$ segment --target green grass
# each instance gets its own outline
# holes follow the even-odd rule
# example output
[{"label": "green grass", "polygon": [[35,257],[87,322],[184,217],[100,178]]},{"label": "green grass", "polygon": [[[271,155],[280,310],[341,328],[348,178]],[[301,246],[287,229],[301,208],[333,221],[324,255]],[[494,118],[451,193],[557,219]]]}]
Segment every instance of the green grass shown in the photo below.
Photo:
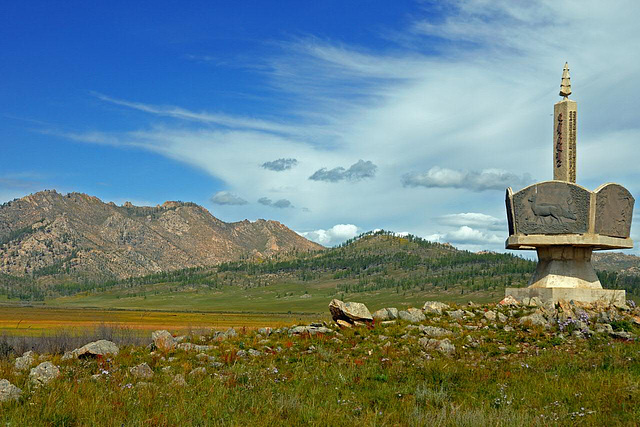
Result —
[{"label": "green grass", "polygon": [[[453,339],[457,352],[450,358],[423,349],[419,344],[417,331],[409,331],[410,338],[401,338],[408,332],[404,324],[368,329],[344,330],[339,338],[277,335],[266,338],[249,331],[230,340],[216,341],[207,353],[223,365],[215,367],[181,350],[153,353],[142,347],[125,347],[118,356],[108,360],[62,361],[54,355],[51,360],[62,367],[62,376],[45,388],[30,387],[26,374],[15,374],[9,361],[0,362],[0,375],[23,389],[21,401],[0,406],[0,424],[11,426],[30,425],[425,425],[475,426],[480,425],[634,425],[640,417],[640,343],[611,341],[601,335],[588,340],[562,340],[561,344],[553,345],[554,334],[537,329],[524,330],[513,321],[516,331],[509,333],[499,330],[462,330]],[[143,384],[129,374],[129,368],[144,361],[154,369],[154,377]],[[238,350],[252,348],[263,351],[260,357],[238,358]],[[184,388],[171,385],[174,374],[183,374],[188,382]],[[206,367],[207,375],[190,377],[189,372],[197,367]],[[481,344],[476,348],[463,348],[467,335]],[[442,326],[449,324],[430,317],[429,323]],[[504,351],[497,348],[506,345],[512,349]],[[90,375],[101,374],[97,380]]]}]

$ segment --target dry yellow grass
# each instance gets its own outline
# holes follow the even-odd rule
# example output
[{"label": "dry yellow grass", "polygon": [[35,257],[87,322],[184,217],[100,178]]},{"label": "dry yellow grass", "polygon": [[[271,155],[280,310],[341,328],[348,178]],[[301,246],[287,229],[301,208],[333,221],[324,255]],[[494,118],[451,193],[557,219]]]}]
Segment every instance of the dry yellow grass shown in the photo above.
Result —
[{"label": "dry yellow grass", "polygon": [[245,327],[250,329],[267,326],[274,328],[317,320],[317,316],[288,314],[248,313],[206,313],[128,310],[75,309],[57,308],[33,307],[0,306],[0,334],[17,335],[37,335],[61,329],[76,329],[93,328],[104,324],[144,330],[154,330],[158,329],[181,330],[192,328],[210,328],[219,329],[231,327]]}]

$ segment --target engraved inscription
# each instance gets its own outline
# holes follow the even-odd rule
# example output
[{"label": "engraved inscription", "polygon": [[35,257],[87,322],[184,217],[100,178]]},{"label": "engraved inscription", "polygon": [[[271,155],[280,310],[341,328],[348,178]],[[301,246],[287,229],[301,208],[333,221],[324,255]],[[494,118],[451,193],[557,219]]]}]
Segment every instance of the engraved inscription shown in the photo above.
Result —
[{"label": "engraved inscription", "polygon": [[557,136],[556,143],[556,167],[558,168],[562,167],[562,163],[563,141],[562,134],[563,114],[559,112],[557,119],[557,125],[556,132]]},{"label": "engraved inscription", "polygon": [[577,116],[577,111],[569,111],[569,131],[568,140],[569,158],[569,174],[570,182],[576,182],[576,140],[577,122],[576,124]]}]

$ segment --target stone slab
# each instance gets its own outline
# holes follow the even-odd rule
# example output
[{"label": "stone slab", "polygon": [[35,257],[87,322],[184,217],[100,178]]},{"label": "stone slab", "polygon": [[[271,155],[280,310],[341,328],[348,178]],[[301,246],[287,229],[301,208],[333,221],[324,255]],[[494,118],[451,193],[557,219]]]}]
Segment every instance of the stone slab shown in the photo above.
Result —
[{"label": "stone slab", "polygon": [[594,234],[575,234],[545,235],[541,234],[525,235],[516,234],[508,237],[505,243],[505,249],[526,249],[533,250],[541,246],[571,245],[576,246],[593,247],[593,250],[622,249],[628,249],[633,248],[633,240],[629,238],[619,238]]},{"label": "stone slab", "polygon": [[560,181],[546,181],[529,186],[513,194],[513,206],[515,234],[583,234],[589,231],[590,206],[591,192],[579,185]]},{"label": "stone slab", "polygon": [[622,290],[596,289],[564,288],[529,288],[505,288],[505,296],[511,296],[520,301],[526,298],[538,297],[544,302],[551,301],[556,304],[559,300],[591,303],[597,301],[601,301],[607,304],[624,304],[626,299],[626,292]]},{"label": "stone slab", "polygon": [[634,199],[630,192],[619,184],[609,183],[599,187],[596,192],[595,233],[615,237],[626,238],[630,236],[630,231],[633,213]]}]

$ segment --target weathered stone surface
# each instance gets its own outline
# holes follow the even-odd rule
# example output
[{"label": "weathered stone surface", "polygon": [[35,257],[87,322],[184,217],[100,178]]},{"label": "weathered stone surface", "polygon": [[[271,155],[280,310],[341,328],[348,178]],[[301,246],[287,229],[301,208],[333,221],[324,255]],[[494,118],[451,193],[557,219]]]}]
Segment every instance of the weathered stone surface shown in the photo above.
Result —
[{"label": "weathered stone surface", "polygon": [[35,385],[45,385],[52,381],[60,375],[60,369],[52,363],[48,361],[40,364],[36,367],[30,370],[29,378],[31,382]]},{"label": "weathered stone surface", "polygon": [[[307,334],[311,335],[322,334],[333,334],[334,332],[333,330],[323,326],[317,327],[319,326],[298,326],[291,329],[289,332],[290,335],[296,335]],[[351,326],[349,323],[349,327]]]},{"label": "weathered stone surface", "polygon": [[578,185],[566,182],[548,181],[529,186],[513,195],[513,204],[515,219],[515,234],[578,234],[587,233],[588,228],[590,201],[590,192]]},{"label": "weathered stone surface", "polygon": [[521,317],[519,322],[523,325],[528,325],[548,327],[549,323],[541,313],[537,312],[530,315]]},{"label": "weathered stone surface", "polygon": [[5,402],[13,400],[18,400],[22,394],[22,390],[5,379],[0,379],[0,402]]},{"label": "weathered stone surface", "polygon": [[192,351],[205,352],[211,350],[212,346],[208,345],[198,345],[191,343],[179,343],[176,348],[181,350],[188,351]]},{"label": "weathered stone surface", "polygon": [[505,295],[511,295],[516,299],[521,301],[530,298],[530,300],[537,296],[544,306],[548,304],[552,305],[560,300],[569,300],[579,301],[585,303],[601,304],[606,306],[613,305],[615,301],[620,301],[624,302],[626,294],[624,290],[596,289],[566,288],[555,287],[553,288],[526,288],[505,288]]},{"label": "weathered stone surface", "polygon": [[507,306],[516,307],[520,304],[519,303],[513,296],[509,295],[507,295],[504,299],[499,302],[498,304],[502,306]]},{"label": "weathered stone surface", "polygon": [[14,365],[15,369],[19,371],[25,370],[31,367],[31,366],[35,361],[35,353],[32,351],[27,351],[20,357],[16,358]]},{"label": "weathered stone surface", "polygon": [[129,370],[132,375],[137,378],[142,379],[151,379],[153,376],[153,372],[152,370],[146,362],[143,363],[138,365],[130,368]]},{"label": "weathered stone surface", "polygon": [[171,386],[176,387],[183,387],[187,384],[185,379],[183,375],[181,374],[176,374],[173,378],[171,382]]},{"label": "weathered stone surface", "polygon": [[453,334],[454,333],[450,330],[445,329],[440,327],[430,326],[424,326],[420,325],[419,329],[424,335],[428,337],[435,338]]},{"label": "weathered stone surface", "polygon": [[337,321],[336,319],[336,324],[341,328],[352,328],[353,326],[352,324],[346,321],[339,319]]},{"label": "weathered stone surface", "polygon": [[349,302],[345,303],[337,299],[333,299],[328,305],[334,321],[339,319],[351,322],[354,321],[372,321],[373,318],[367,307],[363,303]]},{"label": "weathered stone surface", "polygon": [[156,348],[162,351],[168,351],[174,349],[178,344],[175,338],[166,330],[157,330],[152,333],[152,339],[154,344]]},{"label": "weathered stone surface", "polygon": [[489,310],[484,313],[484,318],[491,322],[494,322],[496,319],[497,315],[495,311]]},{"label": "weathered stone surface", "polygon": [[427,301],[424,303],[423,310],[424,312],[431,313],[442,314],[443,311],[449,309],[449,305],[438,301]]},{"label": "weathered stone surface", "polygon": [[379,310],[378,310],[372,314],[373,318],[380,321],[397,319],[398,317],[398,310],[395,308],[384,308]]},{"label": "weathered stone surface", "polygon": [[634,199],[630,192],[619,184],[614,184],[610,183],[599,187],[596,191],[595,233],[614,237],[627,238],[630,236],[631,223],[633,215]]},{"label": "weathered stone surface", "polygon": [[449,316],[453,318],[459,320],[464,318],[465,313],[463,310],[459,309],[458,310],[452,311],[447,312]]},{"label": "weathered stone surface", "polygon": [[119,351],[118,346],[114,343],[110,341],[106,340],[100,340],[93,342],[89,343],[77,349],[73,350],[73,356],[79,358],[100,356],[113,355],[117,355]]},{"label": "weathered stone surface", "polygon": [[426,317],[422,311],[422,310],[414,308],[409,308],[405,311],[399,311],[398,316],[400,319],[414,323],[418,323],[426,320]]},{"label": "weathered stone surface", "polygon": [[452,355],[455,351],[455,345],[451,343],[451,341],[447,338],[441,340],[426,338],[420,338],[419,343],[427,349],[432,349],[446,355]]}]

